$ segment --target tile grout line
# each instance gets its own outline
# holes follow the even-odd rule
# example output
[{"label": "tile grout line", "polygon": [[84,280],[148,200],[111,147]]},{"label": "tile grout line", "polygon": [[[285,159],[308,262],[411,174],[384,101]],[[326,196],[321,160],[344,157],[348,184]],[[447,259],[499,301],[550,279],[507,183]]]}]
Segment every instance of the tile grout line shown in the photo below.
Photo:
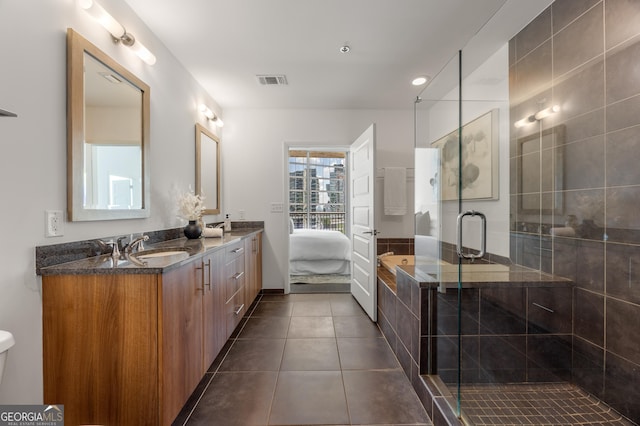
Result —
[{"label": "tile grout line", "polygon": [[334,319],[334,314],[333,305],[330,300],[329,304],[331,312],[332,323],[334,331],[334,338],[336,347],[336,351],[338,355],[338,361],[340,369],[340,373],[342,385],[343,392],[345,400],[345,404],[347,412],[347,416],[349,425],[353,425],[349,401],[347,397],[346,387],[344,379],[344,372],[342,364],[342,359],[339,348],[338,343],[338,338],[336,330],[336,325]]}]

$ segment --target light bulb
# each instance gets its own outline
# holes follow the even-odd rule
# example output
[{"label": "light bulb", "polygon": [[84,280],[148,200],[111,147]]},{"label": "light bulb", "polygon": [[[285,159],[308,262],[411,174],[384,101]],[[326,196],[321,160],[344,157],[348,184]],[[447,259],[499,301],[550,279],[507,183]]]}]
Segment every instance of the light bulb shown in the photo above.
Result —
[{"label": "light bulb", "polygon": [[154,65],[156,62],[156,57],[142,44],[136,40],[130,47],[134,51],[138,57],[144,61],[149,65]]},{"label": "light bulb", "polygon": [[535,114],[535,119],[537,120],[541,120],[551,115],[560,111],[560,106],[558,105],[554,105],[554,106],[546,108],[540,111]]},{"label": "light bulb", "polygon": [[80,0],[80,6],[84,9],[106,29],[110,33],[116,38],[120,39],[126,32],[124,27],[107,12],[103,7],[93,0]]}]

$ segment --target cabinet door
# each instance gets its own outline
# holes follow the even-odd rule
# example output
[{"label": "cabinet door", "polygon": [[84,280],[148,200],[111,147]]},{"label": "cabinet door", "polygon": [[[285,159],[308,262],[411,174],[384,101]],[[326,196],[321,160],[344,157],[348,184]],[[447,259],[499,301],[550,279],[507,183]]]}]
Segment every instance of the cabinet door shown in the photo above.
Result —
[{"label": "cabinet door", "polygon": [[163,365],[161,389],[164,397],[162,405],[163,409],[163,419],[169,419],[169,424],[179,412],[201,379],[203,370],[203,338],[202,301],[203,287],[201,271],[197,269],[201,262],[193,262],[162,274],[162,355]]},{"label": "cabinet door", "polygon": [[209,368],[224,345],[226,341],[226,330],[224,313],[225,303],[223,295],[223,287],[222,283],[223,279],[222,269],[223,265],[223,251],[218,251],[204,258],[202,264],[202,273],[204,282],[203,303],[203,331],[204,335],[203,342],[204,347],[203,362],[203,367],[205,370]]},{"label": "cabinet door", "polygon": [[64,404],[66,424],[143,425],[155,426],[159,423],[158,368],[158,310],[157,287],[158,279],[156,275],[60,275],[43,277],[42,295],[43,311],[43,358],[44,404]]},{"label": "cabinet door", "polygon": [[247,279],[245,284],[246,288],[246,301],[247,305],[251,305],[261,290],[262,284],[261,276],[262,272],[261,265],[261,233],[257,233],[245,240],[246,261],[245,264]]},{"label": "cabinet door", "polygon": [[262,288],[262,232],[259,232],[254,235],[253,240],[254,238],[253,254],[252,256],[253,262],[252,266],[254,282],[254,297],[258,295]]}]

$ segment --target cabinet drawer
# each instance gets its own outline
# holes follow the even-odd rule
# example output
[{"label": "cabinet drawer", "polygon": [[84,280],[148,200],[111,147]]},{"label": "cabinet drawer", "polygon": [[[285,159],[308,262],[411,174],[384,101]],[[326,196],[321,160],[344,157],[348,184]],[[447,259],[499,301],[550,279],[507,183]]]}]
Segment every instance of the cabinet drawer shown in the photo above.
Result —
[{"label": "cabinet drawer", "polygon": [[225,288],[225,302],[230,299],[239,291],[244,287],[246,277],[244,265],[244,256],[237,258],[226,265],[225,270],[226,275]]},{"label": "cabinet drawer", "polygon": [[247,310],[244,300],[244,292],[240,291],[235,294],[231,299],[226,302],[225,309],[226,335],[230,336],[240,322],[244,315]]},{"label": "cabinet drawer", "polygon": [[245,243],[241,240],[228,246],[225,250],[225,264],[226,264],[242,256],[243,258],[245,251],[244,244]]}]

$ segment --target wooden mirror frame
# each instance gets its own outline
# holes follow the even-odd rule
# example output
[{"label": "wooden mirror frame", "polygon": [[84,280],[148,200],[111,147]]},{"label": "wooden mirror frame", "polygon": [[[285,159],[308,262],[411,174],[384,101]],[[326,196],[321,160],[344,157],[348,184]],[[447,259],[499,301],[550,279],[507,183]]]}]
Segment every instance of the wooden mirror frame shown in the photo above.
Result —
[{"label": "wooden mirror frame", "polygon": [[[67,200],[68,220],[73,221],[88,221],[145,218],[150,216],[150,178],[149,165],[150,141],[150,87],[137,77],[75,31],[69,27],[67,31]],[[85,95],[84,80],[84,61],[85,53],[91,56],[126,79],[129,83],[141,91],[142,99],[141,136],[142,152],[141,156],[142,196],[142,205],[140,209],[86,209],[83,205],[84,177],[83,162],[85,135],[85,122],[84,99]]]},{"label": "wooden mirror frame", "polygon": [[[219,138],[202,125],[195,123],[196,138],[195,193],[204,196],[204,204],[206,208],[203,213],[204,215],[220,214],[220,142]],[[214,174],[214,178],[215,182],[211,183],[208,175],[209,181],[205,183],[207,172],[211,167],[215,167]],[[203,135],[214,141],[215,147],[209,147],[205,146],[206,140]],[[203,188],[210,188],[215,186],[215,196],[212,197],[205,189],[203,194]],[[215,159],[206,158],[207,152],[211,153],[213,148],[215,152]]]}]

